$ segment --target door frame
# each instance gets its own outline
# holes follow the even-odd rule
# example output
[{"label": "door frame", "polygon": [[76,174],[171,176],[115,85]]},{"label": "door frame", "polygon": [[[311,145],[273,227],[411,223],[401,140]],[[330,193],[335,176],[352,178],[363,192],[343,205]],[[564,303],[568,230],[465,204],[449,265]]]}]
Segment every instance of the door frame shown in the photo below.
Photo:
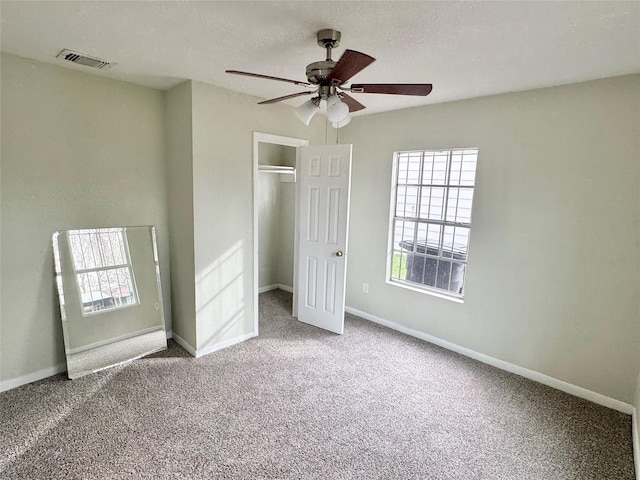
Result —
[{"label": "door frame", "polygon": [[[259,217],[258,194],[258,183],[259,143],[273,144],[292,147],[300,147],[309,145],[309,140],[299,138],[283,136],[253,131],[253,155],[252,178],[253,238],[253,313],[254,325],[253,332],[256,337],[259,333],[259,260],[258,256],[259,236]],[[296,215],[294,231],[297,231],[297,213]],[[294,297],[295,295],[295,266],[294,268]],[[296,201],[296,212],[297,210],[297,199]]]}]

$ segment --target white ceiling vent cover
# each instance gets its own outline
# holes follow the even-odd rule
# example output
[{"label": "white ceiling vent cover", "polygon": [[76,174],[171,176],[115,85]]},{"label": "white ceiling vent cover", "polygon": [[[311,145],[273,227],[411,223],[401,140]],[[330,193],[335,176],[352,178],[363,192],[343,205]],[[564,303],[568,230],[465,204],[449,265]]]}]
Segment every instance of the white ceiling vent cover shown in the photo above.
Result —
[{"label": "white ceiling vent cover", "polygon": [[107,69],[116,64],[116,63],[103,60],[96,57],[92,57],[85,54],[66,49],[64,49],[57,55],[57,59],[58,58],[82,65],[94,68],[101,69]]}]

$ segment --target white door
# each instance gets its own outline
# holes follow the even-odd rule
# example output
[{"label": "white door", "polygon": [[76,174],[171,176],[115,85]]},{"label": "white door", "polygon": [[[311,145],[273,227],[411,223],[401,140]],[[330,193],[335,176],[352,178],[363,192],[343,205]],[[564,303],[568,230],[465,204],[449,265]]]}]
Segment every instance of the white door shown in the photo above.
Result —
[{"label": "white door", "polygon": [[344,332],[344,319],[347,243],[352,145],[330,145],[299,147],[297,156],[298,210],[298,222],[299,230],[295,270],[295,304],[298,320],[339,334]]}]

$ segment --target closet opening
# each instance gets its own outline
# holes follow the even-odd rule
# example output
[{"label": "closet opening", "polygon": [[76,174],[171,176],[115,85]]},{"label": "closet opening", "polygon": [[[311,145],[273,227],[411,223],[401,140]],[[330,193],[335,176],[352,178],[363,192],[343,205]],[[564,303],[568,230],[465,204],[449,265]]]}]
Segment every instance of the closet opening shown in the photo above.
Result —
[{"label": "closet opening", "polygon": [[[294,270],[296,250],[295,232],[297,231],[296,222],[296,156],[298,147],[308,145],[308,140],[254,132],[254,180],[253,185],[254,215],[254,333],[258,335],[259,303],[259,294],[270,290],[279,289],[296,294],[294,287],[296,278]],[[296,314],[294,306],[292,313]]]}]

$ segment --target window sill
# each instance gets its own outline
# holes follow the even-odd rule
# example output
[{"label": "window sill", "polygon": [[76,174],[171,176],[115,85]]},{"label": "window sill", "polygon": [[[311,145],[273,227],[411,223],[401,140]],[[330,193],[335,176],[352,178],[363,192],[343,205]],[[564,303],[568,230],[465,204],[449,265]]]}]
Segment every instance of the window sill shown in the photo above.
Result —
[{"label": "window sill", "polygon": [[387,284],[409,290],[419,293],[424,294],[451,301],[455,303],[464,304],[464,298],[456,296],[449,295],[432,290],[424,288],[415,287],[410,284],[394,280],[386,280]]}]

